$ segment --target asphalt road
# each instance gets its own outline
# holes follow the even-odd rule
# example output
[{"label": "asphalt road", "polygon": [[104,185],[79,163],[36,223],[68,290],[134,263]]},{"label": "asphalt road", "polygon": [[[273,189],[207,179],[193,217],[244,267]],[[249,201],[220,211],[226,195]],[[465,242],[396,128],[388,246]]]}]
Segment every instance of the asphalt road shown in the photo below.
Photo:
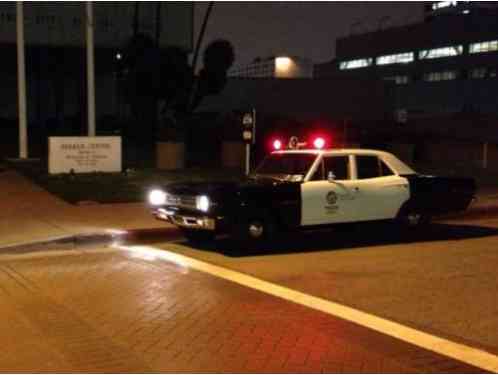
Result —
[{"label": "asphalt road", "polygon": [[134,245],[117,245],[110,248],[83,248],[0,256],[0,333],[0,372],[32,372],[135,373],[164,372],[182,373],[321,373],[478,373],[484,371],[462,362],[336,317],[330,314],[254,289],[253,284],[245,286],[199,269],[191,259],[182,258],[173,253],[138,244]]},{"label": "asphalt road", "polygon": [[157,247],[182,254],[245,273],[284,286],[348,306],[457,342],[498,354],[498,218],[487,217],[480,219],[438,222],[417,233],[400,233],[391,225],[359,225],[333,230],[287,235],[275,243],[251,254],[225,255],[234,253],[234,249],[228,241],[222,240],[215,245],[200,248],[181,242],[158,244]]}]

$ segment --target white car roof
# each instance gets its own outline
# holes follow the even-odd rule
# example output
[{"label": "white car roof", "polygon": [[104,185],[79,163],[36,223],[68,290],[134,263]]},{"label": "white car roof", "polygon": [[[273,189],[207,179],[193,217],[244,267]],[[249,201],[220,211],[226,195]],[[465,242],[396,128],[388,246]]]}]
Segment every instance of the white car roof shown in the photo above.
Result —
[{"label": "white car roof", "polygon": [[274,151],[275,154],[310,154],[327,156],[340,155],[374,155],[379,157],[400,175],[407,174],[415,174],[416,172],[410,167],[399,159],[394,155],[386,151],[370,149],[326,149],[322,150],[310,149],[297,149],[295,150],[286,150]]}]

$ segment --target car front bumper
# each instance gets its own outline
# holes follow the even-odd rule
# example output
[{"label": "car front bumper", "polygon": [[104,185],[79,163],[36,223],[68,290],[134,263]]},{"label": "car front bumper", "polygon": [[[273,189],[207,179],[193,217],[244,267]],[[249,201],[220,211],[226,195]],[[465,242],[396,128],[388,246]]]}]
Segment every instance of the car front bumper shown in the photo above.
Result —
[{"label": "car front bumper", "polygon": [[180,213],[176,211],[165,208],[158,208],[153,211],[154,216],[159,220],[167,221],[175,225],[183,228],[192,229],[198,229],[214,231],[217,230],[216,219],[211,217],[206,216],[202,216],[185,213]]}]

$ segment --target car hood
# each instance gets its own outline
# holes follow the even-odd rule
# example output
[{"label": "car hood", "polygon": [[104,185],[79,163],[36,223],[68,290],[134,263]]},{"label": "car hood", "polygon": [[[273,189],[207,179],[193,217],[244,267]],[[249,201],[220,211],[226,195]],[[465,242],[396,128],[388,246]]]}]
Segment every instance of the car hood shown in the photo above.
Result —
[{"label": "car hood", "polygon": [[232,193],[245,190],[257,189],[259,187],[265,187],[276,186],[284,184],[294,184],[297,182],[291,182],[282,180],[268,176],[259,176],[252,178],[243,178],[239,180],[231,181],[219,181],[197,182],[182,182],[169,184],[164,187],[165,191],[171,194],[178,195],[187,195],[191,196],[198,195],[219,196],[228,193]]}]

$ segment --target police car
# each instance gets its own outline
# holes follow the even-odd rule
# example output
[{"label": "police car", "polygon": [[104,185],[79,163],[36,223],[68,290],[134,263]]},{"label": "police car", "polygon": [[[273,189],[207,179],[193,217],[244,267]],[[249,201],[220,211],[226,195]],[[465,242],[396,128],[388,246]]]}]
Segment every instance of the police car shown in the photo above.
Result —
[{"label": "police car", "polygon": [[466,209],[474,197],[476,189],[475,180],[467,178],[425,176],[417,173],[394,155],[385,151],[362,149],[326,149],[326,141],[322,138],[313,139],[311,149],[292,136],[287,149],[283,149],[284,142],[278,139],[273,142],[274,151],[266,157],[257,169],[244,180],[237,182],[176,183],[150,191],[149,202],[157,219],[168,221],[181,228],[188,239],[194,241],[208,240],[221,233],[226,233],[245,243],[255,243],[269,238],[278,231],[312,228],[337,224],[384,220],[394,220],[408,227],[417,227],[428,223],[431,216]]}]

